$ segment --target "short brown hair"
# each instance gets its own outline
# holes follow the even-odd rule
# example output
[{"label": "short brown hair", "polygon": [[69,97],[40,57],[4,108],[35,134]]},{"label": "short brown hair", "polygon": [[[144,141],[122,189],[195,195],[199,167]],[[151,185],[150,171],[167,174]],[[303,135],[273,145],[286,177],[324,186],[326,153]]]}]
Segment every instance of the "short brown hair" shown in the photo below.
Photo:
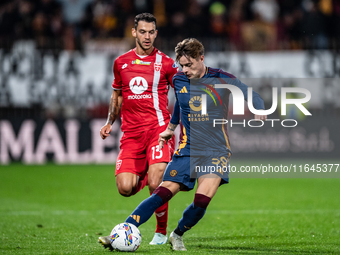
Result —
[{"label": "short brown hair", "polygon": [[175,48],[176,57],[176,61],[180,61],[178,60],[183,56],[190,57],[197,60],[200,56],[204,55],[204,47],[202,43],[196,39],[194,38],[188,38],[184,40],[180,42],[179,42]]},{"label": "short brown hair", "polygon": [[136,15],[134,21],[135,25],[135,29],[137,29],[138,23],[140,21],[144,21],[149,23],[153,22],[155,25],[156,27],[156,20],[155,16],[150,13],[143,13]]}]

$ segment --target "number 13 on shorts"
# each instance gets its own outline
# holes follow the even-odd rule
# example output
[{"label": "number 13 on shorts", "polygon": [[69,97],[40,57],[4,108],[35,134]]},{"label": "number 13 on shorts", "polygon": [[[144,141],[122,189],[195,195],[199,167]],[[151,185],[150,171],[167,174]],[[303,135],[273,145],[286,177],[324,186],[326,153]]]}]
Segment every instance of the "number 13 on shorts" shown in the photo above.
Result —
[{"label": "number 13 on shorts", "polygon": [[165,162],[166,163],[170,162],[174,151],[173,152],[174,144],[174,137],[167,142],[169,143],[164,144],[164,146],[161,150],[158,143],[158,138],[153,140],[150,144],[147,149],[147,154],[148,164],[151,165],[157,163]]},{"label": "number 13 on shorts", "polygon": [[159,145],[155,145],[157,146],[154,146],[150,149],[152,149],[152,160],[159,159],[161,159],[163,157],[163,153],[161,149],[160,151]]}]

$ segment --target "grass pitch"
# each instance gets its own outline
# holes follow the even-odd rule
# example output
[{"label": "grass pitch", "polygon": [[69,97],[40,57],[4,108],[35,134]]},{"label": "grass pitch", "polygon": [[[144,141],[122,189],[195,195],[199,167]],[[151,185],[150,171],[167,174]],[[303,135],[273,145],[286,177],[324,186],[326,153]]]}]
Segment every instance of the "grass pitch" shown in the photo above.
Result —
[{"label": "grass pitch", "polygon": [[[6,166],[0,166],[0,253],[5,254],[110,254],[108,250],[104,250],[97,242],[98,236],[109,234],[114,225],[123,222],[132,211],[148,194],[147,189],[130,198],[121,197],[117,191],[114,178],[114,166],[103,165],[61,166],[51,164],[40,166],[26,166],[17,164]],[[303,178],[295,179],[269,178],[231,179],[230,184],[222,186],[210,204],[205,216],[195,227],[184,235],[184,241],[189,254],[199,253],[228,254],[340,254],[340,178]],[[136,254],[173,254],[169,245],[153,246],[148,245],[153,236],[156,222],[154,216],[140,228],[143,240]],[[180,193],[170,201],[168,232],[172,231],[181,217],[183,210],[193,201],[194,191]],[[253,161],[243,162],[242,164],[260,164]],[[233,164],[238,164],[236,160]]]}]

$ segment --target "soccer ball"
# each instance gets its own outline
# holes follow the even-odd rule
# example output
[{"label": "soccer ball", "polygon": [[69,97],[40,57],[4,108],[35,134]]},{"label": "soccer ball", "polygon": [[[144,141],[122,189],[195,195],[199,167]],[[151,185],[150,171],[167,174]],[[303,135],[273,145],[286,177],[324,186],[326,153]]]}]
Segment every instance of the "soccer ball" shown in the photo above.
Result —
[{"label": "soccer ball", "polygon": [[131,252],[137,250],[141,243],[141,236],[140,232],[136,226],[132,224],[126,223],[123,223],[116,225],[111,232],[110,237],[111,246],[116,250],[123,251],[127,251]]}]

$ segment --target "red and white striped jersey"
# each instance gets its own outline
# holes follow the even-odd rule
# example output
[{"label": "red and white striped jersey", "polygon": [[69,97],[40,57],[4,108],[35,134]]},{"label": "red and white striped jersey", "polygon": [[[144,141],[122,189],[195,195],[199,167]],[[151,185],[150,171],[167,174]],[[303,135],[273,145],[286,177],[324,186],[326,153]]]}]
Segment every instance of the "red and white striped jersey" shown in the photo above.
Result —
[{"label": "red and white striped jersey", "polygon": [[113,89],[122,90],[123,103],[121,110],[121,115],[122,123],[121,128],[123,132],[127,131],[132,132],[138,132],[167,125],[170,119],[168,108],[168,100],[167,96],[169,88],[169,83],[173,88],[172,79],[178,70],[176,63],[169,57],[154,47],[153,53],[144,57],[137,55],[134,49],[120,56],[115,60],[113,70],[115,78],[112,85]]}]

